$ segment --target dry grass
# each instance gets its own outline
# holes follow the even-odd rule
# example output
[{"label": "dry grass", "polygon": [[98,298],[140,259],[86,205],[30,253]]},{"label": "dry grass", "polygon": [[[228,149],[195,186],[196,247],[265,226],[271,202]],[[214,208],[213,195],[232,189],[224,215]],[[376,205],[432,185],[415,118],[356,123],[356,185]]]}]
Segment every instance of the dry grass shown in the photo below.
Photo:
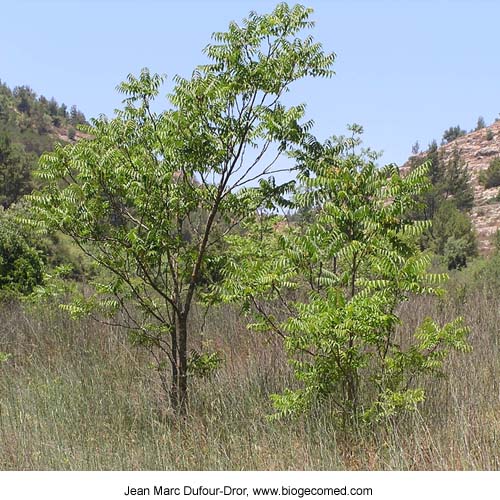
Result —
[{"label": "dry grass", "polygon": [[[396,424],[356,435],[347,435],[337,429],[324,409],[294,422],[270,422],[266,417],[270,412],[269,394],[278,391],[292,380],[278,343],[247,333],[243,319],[233,310],[214,311],[207,320],[206,337],[225,353],[225,365],[212,380],[193,381],[191,410],[188,418],[180,423],[166,411],[145,354],[131,348],[120,331],[87,321],[73,322],[55,308],[28,309],[19,305],[4,306],[0,311],[0,351],[12,353],[12,359],[0,366],[0,469],[29,470],[69,469],[76,470],[189,470],[388,469],[392,470],[441,469],[500,469],[500,298],[487,286],[480,286],[444,302],[422,299],[406,304],[403,313],[409,324],[415,326],[427,314],[445,320],[460,314],[467,318],[472,330],[473,354],[453,355],[447,367],[448,378],[428,383],[428,398],[418,413],[407,416]],[[195,325],[201,324],[201,318],[195,318]]]}]

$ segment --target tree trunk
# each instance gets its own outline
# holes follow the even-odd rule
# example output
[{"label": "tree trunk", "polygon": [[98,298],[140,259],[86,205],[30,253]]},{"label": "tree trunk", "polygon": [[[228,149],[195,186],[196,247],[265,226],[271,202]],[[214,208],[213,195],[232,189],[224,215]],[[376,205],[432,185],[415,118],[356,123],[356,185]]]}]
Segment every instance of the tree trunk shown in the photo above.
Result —
[{"label": "tree trunk", "polygon": [[179,412],[183,415],[187,413],[188,394],[187,351],[187,315],[183,314],[179,319],[179,371],[178,375],[179,381]]},{"label": "tree trunk", "polygon": [[172,347],[171,351],[172,359],[172,377],[170,395],[172,407],[177,414],[185,415],[187,411],[188,396],[187,371],[187,315],[180,314],[176,316],[176,324],[171,336]]},{"label": "tree trunk", "polygon": [[178,346],[177,327],[175,326],[171,333],[171,362],[172,374],[170,394],[170,399],[172,407],[176,412],[179,405],[179,386],[178,365],[179,367],[178,358]]}]

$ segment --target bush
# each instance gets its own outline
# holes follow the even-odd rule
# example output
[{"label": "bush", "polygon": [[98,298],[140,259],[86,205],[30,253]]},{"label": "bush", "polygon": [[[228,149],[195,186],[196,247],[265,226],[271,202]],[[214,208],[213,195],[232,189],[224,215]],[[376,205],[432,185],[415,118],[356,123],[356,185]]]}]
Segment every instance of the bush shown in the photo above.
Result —
[{"label": "bush", "polygon": [[464,213],[459,211],[452,203],[447,201],[442,204],[434,216],[430,234],[430,241],[427,242],[427,246],[434,252],[439,255],[444,256],[449,270],[453,269],[462,268],[467,265],[467,258],[477,255],[477,241],[473,225],[469,216]]},{"label": "bush", "polygon": [[42,283],[43,277],[43,262],[37,250],[32,247],[18,229],[9,222],[1,221],[0,224],[0,297],[3,298],[13,296],[30,294],[36,286]]},{"label": "bush", "polygon": [[480,181],[484,186],[487,189],[500,186],[500,156],[491,161],[489,166],[487,170],[482,172],[480,176]]}]

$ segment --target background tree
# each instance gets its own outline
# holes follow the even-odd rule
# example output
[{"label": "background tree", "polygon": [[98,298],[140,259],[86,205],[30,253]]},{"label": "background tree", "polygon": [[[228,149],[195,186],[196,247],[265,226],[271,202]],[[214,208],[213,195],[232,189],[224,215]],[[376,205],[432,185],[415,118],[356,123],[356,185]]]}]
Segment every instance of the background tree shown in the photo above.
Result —
[{"label": "background tree", "polygon": [[24,195],[29,193],[33,187],[31,173],[35,163],[35,158],[31,155],[27,154],[19,144],[12,144],[7,134],[0,129],[0,204],[5,208],[7,208],[18,200]]},{"label": "background tree", "polygon": [[[85,129],[92,138],[56,150],[42,159],[40,174],[48,186],[32,197],[35,214],[40,222],[67,234],[110,275],[95,288],[106,298],[98,307],[123,311],[124,322],[136,341],[149,348],[158,361],[158,369],[166,389],[168,382],[166,365],[170,365],[170,399],[174,408],[186,411],[188,385],[189,319],[196,291],[201,287],[203,270],[221,258],[224,239],[239,222],[253,213],[263,200],[283,191],[270,180],[262,180],[259,188],[249,188],[250,183],[270,175],[278,158],[294,143],[298,142],[310,124],[298,124],[304,113],[304,105],[286,107],[281,98],[293,82],[307,76],[330,76],[334,55],[325,53],[311,37],[300,38],[297,33],[314,25],[310,20],[311,10],[298,5],[292,8],[280,3],[271,14],[262,15],[252,12],[242,25],[231,23],[227,32],[213,34],[214,42],[204,49],[210,63],[196,68],[191,79],[176,77],[174,89],[170,96],[171,109],[157,115],[150,106],[158,93],[163,79],[144,70],[138,78],[131,76],[119,88],[125,94],[124,107],[112,120],[101,118]],[[75,303],[71,309],[74,313],[85,312],[97,299]]]},{"label": "background tree", "polygon": [[479,116],[477,121],[477,125],[476,126],[475,131],[481,130],[481,129],[485,128],[486,124],[485,123],[484,117],[480,116]]},{"label": "background tree", "polygon": [[453,126],[446,130],[443,134],[442,143],[445,144],[449,143],[466,134],[466,131],[462,129],[459,125],[458,125],[453,127]]},{"label": "background tree", "polygon": [[[420,241],[423,248],[430,248],[439,255],[444,256],[450,269],[464,267],[469,258],[477,254],[477,245],[475,233],[468,213],[473,206],[474,200],[474,195],[469,172],[467,166],[455,149],[446,160],[437,148],[437,143],[433,140],[422,160],[427,162],[430,188],[419,196],[419,206],[412,216],[418,219],[429,219],[433,221],[432,227],[423,233]],[[411,161],[411,168],[416,168],[419,160],[415,159]],[[446,243],[447,238],[454,238],[447,247]]]},{"label": "background tree", "polygon": [[439,185],[440,195],[443,200],[451,201],[456,208],[463,212],[467,212],[473,207],[474,201],[474,195],[469,172],[467,166],[460,156],[458,151],[454,150],[451,156],[443,167],[443,174],[441,182],[441,187]]},{"label": "background tree", "polygon": [[32,108],[36,98],[36,95],[30,87],[26,86],[16,86],[13,91],[13,96],[16,102],[16,107],[18,111],[25,114],[30,115]]},{"label": "background tree", "polygon": [[460,212],[452,202],[443,202],[434,217],[432,226],[429,232],[430,236],[429,247],[436,253],[445,257],[447,265],[449,270],[465,267],[469,258],[477,255],[477,242],[473,225],[467,214]]},{"label": "background tree", "polygon": [[85,115],[75,106],[77,105],[73,105],[70,109],[70,114],[69,121],[71,125],[76,126],[80,124],[85,124],[86,122]]},{"label": "background tree", "polygon": [[27,237],[4,211],[0,211],[0,299],[4,300],[23,295],[27,295],[31,293],[37,285],[43,284],[43,262],[39,253],[30,242]]},{"label": "background tree", "polygon": [[500,186],[500,158],[494,158],[490,163],[487,169],[480,174],[480,181],[484,186],[487,189]]}]

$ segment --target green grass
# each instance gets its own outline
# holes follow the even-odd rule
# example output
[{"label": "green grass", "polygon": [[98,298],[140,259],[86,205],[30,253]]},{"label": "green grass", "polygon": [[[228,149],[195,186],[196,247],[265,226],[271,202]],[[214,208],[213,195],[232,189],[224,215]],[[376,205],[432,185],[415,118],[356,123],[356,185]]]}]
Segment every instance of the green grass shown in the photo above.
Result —
[{"label": "green grass", "polygon": [[[12,470],[290,470],[352,469],[426,470],[499,469],[500,462],[500,298],[492,287],[477,285],[462,289],[445,301],[421,299],[405,304],[402,312],[411,328],[429,314],[444,321],[461,314],[466,317],[472,331],[470,339],[475,350],[470,354],[452,356],[446,367],[448,378],[426,382],[427,399],[418,412],[405,416],[396,423],[368,431],[347,434],[336,427],[325,407],[295,421],[270,422],[266,417],[272,410],[268,396],[293,382],[278,341],[246,332],[245,320],[232,309],[215,310],[208,316],[205,334],[225,356],[224,367],[210,380],[193,380],[192,385],[190,414],[183,422],[170,415],[157,379],[146,354],[130,346],[123,331],[89,321],[73,322],[57,309],[48,306],[31,308],[16,304],[4,305],[0,310],[0,351],[11,353],[12,357],[0,366],[0,469]],[[195,325],[201,325],[201,316],[195,319]]]}]

